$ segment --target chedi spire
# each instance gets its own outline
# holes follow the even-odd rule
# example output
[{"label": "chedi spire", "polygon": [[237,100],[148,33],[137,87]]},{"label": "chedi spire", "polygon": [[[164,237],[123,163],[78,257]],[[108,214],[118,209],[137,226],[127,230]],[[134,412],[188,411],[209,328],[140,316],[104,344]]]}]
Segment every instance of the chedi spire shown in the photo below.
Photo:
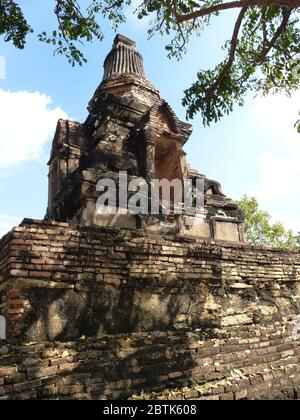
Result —
[{"label": "chedi spire", "polygon": [[114,40],[112,48],[105,60],[104,65],[104,73],[102,81],[96,90],[89,104],[88,109],[90,114],[95,114],[101,96],[108,93],[120,97],[125,96],[127,97],[131,95],[135,97],[139,96],[140,103],[144,103],[146,106],[150,106],[160,99],[159,93],[149,80],[146,75],[144,70],[143,57],[136,49],[136,43],[123,35],[117,34]]},{"label": "chedi spire", "polygon": [[140,77],[145,77],[144,67],[143,63],[143,59],[140,53],[136,51],[136,43],[122,35],[118,34],[115,38],[113,46],[104,63],[104,72],[103,81],[115,75],[132,74],[136,75]]}]

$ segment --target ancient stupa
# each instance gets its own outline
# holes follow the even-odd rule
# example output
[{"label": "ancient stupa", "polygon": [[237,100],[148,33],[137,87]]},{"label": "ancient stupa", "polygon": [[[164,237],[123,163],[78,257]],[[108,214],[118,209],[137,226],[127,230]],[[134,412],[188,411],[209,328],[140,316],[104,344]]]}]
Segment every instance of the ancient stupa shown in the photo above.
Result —
[{"label": "ancient stupa", "polygon": [[[174,233],[201,238],[210,238],[243,243],[242,215],[236,204],[222,193],[220,184],[209,179],[188,165],[183,147],[193,132],[191,125],[179,120],[170,106],[161,96],[145,75],[142,55],[137,51],[135,42],[121,35],[116,35],[112,49],[105,60],[103,79],[88,106],[89,115],[83,124],[67,120],[59,120],[53,143],[49,167],[49,198],[47,219],[87,226],[104,226],[130,228],[141,228],[159,233]],[[99,194],[97,184],[100,179],[112,179],[119,186],[119,171],[127,172],[129,182],[136,178],[143,178],[149,185],[153,179],[173,181],[175,179],[181,182],[190,179],[194,183],[198,178],[203,181],[204,205],[201,223],[194,223],[193,217],[186,211],[179,217],[143,214],[99,214],[95,208]]]},{"label": "ancient stupa", "polygon": [[[0,400],[59,399],[96,400],[138,398],[153,399],[214,399],[226,400],[282,398],[300,399],[300,343],[299,328],[300,288],[300,252],[252,246],[243,241],[242,217],[239,208],[222,193],[220,183],[210,180],[187,164],[183,147],[191,134],[191,125],[180,121],[145,76],[141,54],[136,51],[134,42],[118,34],[104,65],[104,76],[89,105],[89,116],[83,124],[60,120],[57,127],[50,160],[48,216],[43,220],[25,219],[0,240]],[[133,179],[150,186],[153,179],[184,182],[192,179],[191,197],[202,179],[203,213],[190,214],[186,206],[182,213],[166,213],[99,212],[99,180],[110,180],[119,192],[128,188]],[[156,197],[146,195],[147,203],[159,202],[163,210],[159,190]],[[175,208],[182,198],[174,194],[169,200]],[[124,210],[124,203],[118,199],[115,207]],[[126,175],[126,185],[120,181],[120,172]],[[186,223],[193,218],[201,223]]]}]

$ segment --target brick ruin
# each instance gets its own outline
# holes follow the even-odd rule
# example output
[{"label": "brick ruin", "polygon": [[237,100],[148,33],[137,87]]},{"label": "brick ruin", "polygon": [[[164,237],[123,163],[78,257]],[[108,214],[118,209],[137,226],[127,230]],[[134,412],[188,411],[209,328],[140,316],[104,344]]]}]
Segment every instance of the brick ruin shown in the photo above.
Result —
[{"label": "brick ruin", "polygon": [[[222,194],[220,185],[191,169],[186,163],[182,146],[191,133],[191,127],[179,121],[144,75],[141,56],[137,53],[133,42],[121,36],[117,36],[112,50],[105,61],[104,77],[89,106],[89,117],[83,125],[66,121],[59,121],[53,144],[50,162],[48,212],[44,221],[26,219],[0,240],[0,400],[15,399],[106,399],[129,398],[144,391],[152,399],[300,399],[299,309],[300,301],[300,252],[251,246],[244,242],[240,210]],[[97,200],[96,185],[99,178],[110,175],[114,180],[119,170],[127,170],[130,176],[150,180],[157,172],[164,171],[162,176],[203,177],[205,181],[205,222],[200,230],[187,230],[181,220],[165,220],[160,216],[153,219],[125,214],[115,219],[97,214],[95,204]]]},{"label": "brick ruin", "polygon": [[[146,231],[170,233],[178,232],[190,236],[236,241],[243,241],[242,215],[236,204],[222,193],[220,184],[209,179],[188,165],[183,147],[192,133],[192,126],[179,120],[170,106],[160,95],[145,76],[142,57],[136,50],[135,43],[121,35],[117,35],[112,49],[105,60],[103,79],[88,106],[89,115],[83,124],[71,121],[59,120],[53,143],[49,167],[49,199],[47,217],[52,220],[87,226],[102,226],[140,228]],[[98,197],[97,184],[102,178],[116,181],[117,193],[122,187],[119,182],[119,171],[126,171],[128,178],[125,186],[135,179],[143,179],[149,186],[153,179],[184,182],[189,179],[195,183],[198,178],[204,181],[204,223],[190,223],[195,217],[186,208],[182,215],[146,214],[133,215],[127,212],[122,203],[117,203],[120,214],[98,214],[96,206]],[[147,197],[151,206],[151,197]]]}]

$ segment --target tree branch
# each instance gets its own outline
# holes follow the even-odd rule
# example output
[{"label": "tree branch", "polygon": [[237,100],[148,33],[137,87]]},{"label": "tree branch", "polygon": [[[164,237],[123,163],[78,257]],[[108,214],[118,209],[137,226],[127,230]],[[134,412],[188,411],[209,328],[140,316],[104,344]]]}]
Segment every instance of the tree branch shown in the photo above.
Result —
[{"label": "tree branch", "polygon": [[207,95],[205,95],[209,98],[214,90],[217,88],[224,79],[228,73],[231,67],[234,62],[236,50],[237,50],[238,40],[239,33],[241,28],[244,17],[248,9],[248,7],[244,7],[241,11],[236,22],[233,33],[231,41],[231,44],[228,61],[220,73],[217,79],[207,90]]},{"label": "tree branch", "polygon": [[300,0],[236,0],[208,7],[202,7],[201,9],[194,12],[182,15],[175,14],[175,18],[177,22],[184,22],[193,19],[206,16],[220,11],[237,8],[250,7],[256,6],[261,7],[269,7],[276,6],[281,8],[285,8],[289,10],[292,10],[300,6]]},{"label": "tree branch", "polygon": [[286,10],[288,9],[284,9],[282,10],[283,16],[282,21],[276,32],[271,40],[266,42],[266,44],[263,49],[260,55],[255,61],[256,64],[259,65],[263,62],[270,51],[275,45],[277,41],[285,31],[286,31],[290,16],[291,16],[291,11]]}]

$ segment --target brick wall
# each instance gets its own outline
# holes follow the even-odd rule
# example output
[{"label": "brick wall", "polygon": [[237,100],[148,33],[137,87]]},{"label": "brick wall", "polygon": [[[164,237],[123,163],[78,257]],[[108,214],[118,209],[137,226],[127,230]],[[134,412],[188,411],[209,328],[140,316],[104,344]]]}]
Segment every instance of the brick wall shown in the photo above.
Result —
[{"label": "brick wall", "polygon": [[299,311],[300,253],[235,244],[216,242],[204,242],[177,237],[156,236],[137,231],[103,228],[83,228],[61,223],[25,220],[22,225],[3,238],[0,243],[0,312],[6,317],[8,338],[18,338],[26,341],[59,340],[63,341],[76,339],[83,335],[90,337],[105,333],[111,334],[150,331],[165,331],[186,328],[226,328],[236,325],[266,324],[291,320]]},{"label": "brick wall", "polygon": [[300,360],[299,339],[294,340],[292,331],[297,331],[293,321],[299,310],[300,253],[217,242],[204,242],[169,236],[146,235],[141,231],[76,227],[61,223],[26,220],[0,241],[0,314],[6,318],[8,341],[0,341],[0,399],[105,399],[126,398],[146,392],[147,398],[172,399],[247,399],[277,398],[300,399]]},{"label": "brick wall", "polygon": [[92,339],[84,339],[66,343],[51,342],[22,345],[13,345],[8,342],[0,342],[0,400],[49,399],[107,399],[134,398],[141,396],[142,390],[151,399],[265,399],[269,398],[292,399],[300,399],[300,355],[299,340],[295,341],[291,340],[291,330],[293,326],[289,323],[277,325],[229,327],[226,333],[222,330],[210,331],[211,337],[202,332],[175,332],[137,333],[118,335],[106,335]]}]

